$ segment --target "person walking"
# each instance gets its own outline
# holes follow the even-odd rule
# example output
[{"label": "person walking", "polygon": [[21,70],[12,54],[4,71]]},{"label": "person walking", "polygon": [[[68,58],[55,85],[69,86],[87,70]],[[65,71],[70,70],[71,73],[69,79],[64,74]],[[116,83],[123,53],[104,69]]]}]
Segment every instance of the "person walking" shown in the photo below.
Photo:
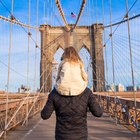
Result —
[{"label": "person walking", "polygon": [[100,105],[97,101],[95,96],[89,88],[87,88],[88,80],[86,72],[85,72],[83,63],[75,49],[73,47],[69,47],[64,50],[64,52],[62,56],[62,61],[59,66],[58,70],[58,74],[56,79],[56,83],[54,88],[49,95],[46,104],[41,112],[41,117],[44,119],[49,119],[54,110],[56,114],[56,119],[55,138],[57,140],[87,140],[88,136],[87,127],[87,114],[88,110],[96,117],[101,117],[103,113],[102,107]]}]

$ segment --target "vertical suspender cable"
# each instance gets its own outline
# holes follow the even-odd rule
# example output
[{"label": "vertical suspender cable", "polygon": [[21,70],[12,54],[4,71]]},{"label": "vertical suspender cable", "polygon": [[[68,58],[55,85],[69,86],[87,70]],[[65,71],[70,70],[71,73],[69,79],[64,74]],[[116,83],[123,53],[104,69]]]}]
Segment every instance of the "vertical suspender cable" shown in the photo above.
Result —
[{"label": "vertical suspender cable", "polygon": [[[107,48],[106,48],[106,45],[102,47],[105,47],[105,61],[106,61],[106,81],[108,82],[108,61],[107,61]],[[103,26],[105,24],[105,20],[104,20],[104,0],[102,0],[102,17],[103,17]],[[104,36],[103,40],[104,41],[103,44],[105,44],[105,40],[106,40],[105,28],[103,32],[103,36]],[[105,79],[104,79],[105,80]],[[105,81],[104,82],[105,82]]]},{"label": "vertical suspender cable", "polygon": [[46,4],[45,0],[44,1],[44,25],[46,22],[45,23],[46,18]]},{"label": "vertical suspender cable", "polygon": [[53,16],[52,18],[53,9],[52,0],[51,1],[51,5],[50,10],[51,22],[51,26],[53,23]]},{"label": "vertical suspender cable", "polygon": [[[10,22],[10,41],[8,55],[8,70],[7,85],[6,100],[6,112],[5,123],[5,127],[6,127],[8,120],[8,106],[9,98],[8,94],[9,90],[10,78],[10,63],[11,59],[10,61],[11,56],[12,42],[12,22]],[[12,17],[14,4],[14,0],[12,0],[11,11],[11,19]],[[5,131],[4,138],[6,138],[6,128]]]},{"label": "vertical suspender cable", "polygon": [[[111,41],[112,55],[112,67],[113,81],[113,85],[115,85],[115,78],[114,65],[114,47],[113,42],[112,29],[112,0],[110,0],[110,26],[111,24],[110,29],[110,35]],[[115,91],[114,94],[116,94]]]},{"label": "vertical suspender cable", "polygon": [[134,88],[135,85],[134,80],[134,72],[133,68],[132,55],[132,51],[131,42],[130,29],[130,24],[128,12],[128,0],[126,0],[126,14],[127,12],[126,17],[128,19],[127,22],[128,34],[129,44],[130,56],[131,70],[132,81],[133,87],[134,103],[135,109],[136,107],[136,94]]},{"label": "vertical suspender cable", "polygon": [[[94,7],[94,0],[92,0],[92,3],[93,7]],[[93,8],[92,15],[94,15],[94,10],[95,9]],[[94,20],[94,16],[93,17],[92,20]]]},{"label": "vertical suspender cable", "polygon": [[98,20],[98,14],[97,9],[98,11],[97,6],[97,0],[96,1],[96,5],[95,3],[96,9],[96,25],[98,21],[97,18]]},{"label": "vertical suspender cable", "polygon": [[[28,54],[27,67],[27,87],[29,91],[29,64],[30,58],[29,60],[30,54],[30,38],[31,34],[30,31],[30,27],[28,27]],[[28,0],[28,25],[30,25],[30,0]],[[29,108],[28,103],[28,99],[27,97],[26,108],[26,114],[27,112],[26,116],[28,113],[28,106]],[[26,121],[26,125],[28,125],[28,118]]]},{"label": "vertical suspender cable", "polygon": [[[111,41],[112,55],[112,66],[113,80],[113,85],[115,88],[115,78],[114,65],[114,46],[113,42],[112,29],[112,0],[110,0],[110,26],[111,24],[110,29],[110,33]],[[114,97],[115,109],[116,111],[116,106],[117,108],[116,103],[116,93],[114,89],[113,93],[114,91]],[[117,114],[115,111],[115,122],[117,125]]]},{"label": "vertical suspender cable", "polygon": [[[35,59],[34,57],[35,61],[35,62],[34,66],[35,64],[34,68],[35,66],[34,71],[34,114],[35,112],[35,101],[36,87],[36,68],[37,54],[37,49],[38,45],[37,47],[38,43],[38,29],[36,29],[36,41],[35,54]],[[36,27],[38,27],[38,0],[36,0]]]},{"label": "vertical suspender cable", "polygon": [[[52,5],[48,3],[50,2],[48,1],[50,0],[47,0],[46,5],[46,23],[49,24],[51,23],[51,17],[49,17],[49,10],[50,6],[47,6],[49,5],[47,4]],[[48,17],[50,20],[47,20]]]},{"label": "vertical suspender cable", "polygon": [[90,25],[91,18],[90,9],[91,4],[89,0],[89,6],[88,7],[89,11],[87,12],[89,12],[88,17],[89,15],[89,21],[88,25]]},{"label": "vertical suspender cable", "polygon": [[54,26],[54,5],[52,1],[52,26]]},{"label": "vertical suspender cable", "polygon": [[[92,40],[92,29],[90,25],[90,28],[89,29],[90,40]],[[94,89],[96,87],[94,86],[94,82],[93,82],[93,76],[92,76],[92,89]],[[93,65],[92,61],[91,54],[90,54],[90,58],[91,60],[90,60],[91,62],[90,62],[91,64],[90,65]],[[93,5],[93,0],[91,1],[91,10]],[[91,66],[92,67],[92,75],[93,75],[93,66]],[[91,17],[91,22],[92,22],[92,17]],[[91,12],[91,16],[93,15]],[[92,11],[91,11],[92,12]]]},{"label": "vertical suspender cable", "polygon": [[88,16],[87,21],[88,22],[87,25],[89,25],[89,14],[90,16],[89,9],[89,1],[87,1],[87,18]]},{"label": "vertical suspender cable", "polygon": [[53,24],[55,27],[55,4],[53,2]]}]

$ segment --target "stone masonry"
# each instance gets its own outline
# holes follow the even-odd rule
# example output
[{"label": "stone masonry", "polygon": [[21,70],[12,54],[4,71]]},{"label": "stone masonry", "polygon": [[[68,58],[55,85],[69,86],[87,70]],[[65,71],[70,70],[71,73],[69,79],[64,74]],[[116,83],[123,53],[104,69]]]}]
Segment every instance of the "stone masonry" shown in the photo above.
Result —
[{"label": "stone masonry", "polygon": [[[51,91],[52,83],[52,65],[53,57],[56,51],[60,48],[64,49],[69,46],[74,46],[78,53],[79,52],[81,48],[85,47],[91,56],[93,63],[92,61],[93,71],[93,90],[96,91],[103,91],[104,89],[104,65],[103,54],[102,35],[102,30],[103,32],[102,24],[94,24],[91,26],[79,26],[74,29],[74,31],[68,31],[64,28],[66,27],[58,26],[53,27],[49,25],[40,25],[41,37],[41,53],[40,72],[40,86],[41,92],[47,92]],[[71,27],[74,25],[70,25]]]}]

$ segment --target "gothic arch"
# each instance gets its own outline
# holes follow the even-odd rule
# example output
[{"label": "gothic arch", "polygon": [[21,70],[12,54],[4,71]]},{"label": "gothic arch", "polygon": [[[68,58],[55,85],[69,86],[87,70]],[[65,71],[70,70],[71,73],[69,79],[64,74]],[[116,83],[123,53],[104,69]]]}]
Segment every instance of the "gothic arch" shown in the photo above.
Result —
[{"label": "gothic arch", "polygon": [[88,52],[91,56],[91,53],[89,47],[86,47],[88,46],[84,44],[79,48],[79,52],[82,48],[85,48]]},{"label": "gothic arch", "polygon": [[[103,32],[102,24],[93,24],[90,29],[92,30],[90,32],[88,26],[77,26],[75,30],[72,32],[66,32],[65,29],[64,31],[62,26],[60,26],[52,27],[48,25],[40,25],[41,37],[41,52],[40,73],[41,77],[40,82],[40,87],[43,86],[43,90],[42,91],[46,92],[50,91],[51,87],[51,80],[52,76],[50,75],[48,78],[47,83],[43,82],[45,78],[52,69],[52,66],[51,66],[53,56],[58,49],[61,48],[64,50],[66,46],[73,45],[78,52],[83,48],[85,48],[89,53],[92,59],[96,65],[96,68],[94,65],[93,68],[95,72],[93,79],[94,84],[95,86],[94,91],[100,91],[104,90],[104,85],[97,79],[101,78],[98,76],[100,72],[101,74],[102,72],[103,78],[102,78],[104,81],[104,66],[103,51],[100,51],[100,54],[99,51],[99,50],[103,50],[102,47],[102,30]],[[53,42],[50,47],[46,47],[45,44],[47,44],[51,41],[53,41]],[[46,61],[44,58],[44,52],[48,58]],[[44,74],[44,70],[47,69],[46,71]],[[48,64],[49,64],[50,64],[49,67]],[[52,46],[52,50],[51,48]]]},{"label": "gothic arch", "polygon": [[58,44],[57,44],[53,52],[53,56],[54,56],[58,49],[61,48],[63,51],[64,49],[64,47],[62,45]]}]

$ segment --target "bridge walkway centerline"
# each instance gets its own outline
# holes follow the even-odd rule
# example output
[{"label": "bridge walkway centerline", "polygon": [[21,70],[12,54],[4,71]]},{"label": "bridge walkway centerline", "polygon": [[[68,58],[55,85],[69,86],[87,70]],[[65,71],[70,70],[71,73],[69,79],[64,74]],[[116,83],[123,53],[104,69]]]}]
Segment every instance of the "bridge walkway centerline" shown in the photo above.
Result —
[{"label": "bridge walkway centerline", "polygon": [[[116,125],[114,120],[104,113],[103,117],[99,118],[94,117],[90,114],[92,113],[88,113],[88,117],[87,121],[88,127],[88,140],[119,140],[117,139],[124,140],[140,140],[140,138],[139,134],[133,133],[123,126],[118,124]],[[55,140],[55,117],[55,113],[52,114],[51,118],[47,120],[43,120],[40,118],[40,114],[38,112],[38,114],[31,119],[30,118],[29,125],[27,126],[19,126],[12,130],[8,132],[7,136],[7,140],[14,140],[12,139],[19,140]]]}]

